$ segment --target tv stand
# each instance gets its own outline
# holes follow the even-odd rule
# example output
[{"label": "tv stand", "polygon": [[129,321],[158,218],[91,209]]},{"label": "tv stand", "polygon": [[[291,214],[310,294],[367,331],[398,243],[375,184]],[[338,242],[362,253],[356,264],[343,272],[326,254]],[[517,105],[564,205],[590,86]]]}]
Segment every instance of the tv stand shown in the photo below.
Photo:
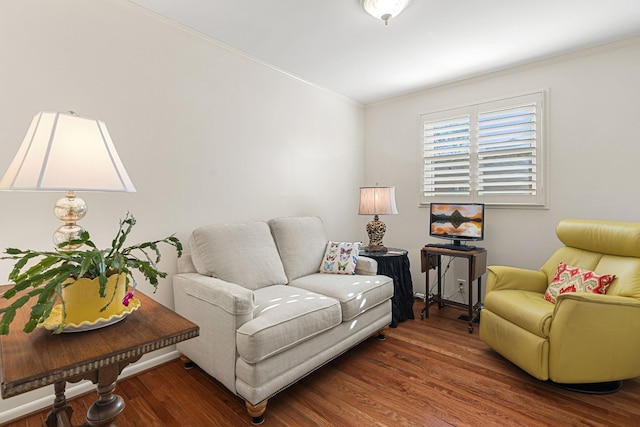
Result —
[{"label": "tv stand", "polygon": [[[486,264],[487,250],[480,248],[468,251],[461,251],[436,247],[427,245],[421,249],[421,271],[426,274],[426,297],[425,306],[421,313],[421,320],[425,317],[429,318],[429,308],[431,304],[438,304],[438,308],[442,308],[446,306],[451,306],[466,309],[468,310],[468,327],[469,333],[473,332],[473,323],[479,319],[480,311],[482,307],[481,286],[481,277],[486,271]],[[468,304],[464,304],[459,302],[445,299],[442,295],[442,285],[441,262],[442,256],[466,258],[468,261]],[[429,277],[428,270],[436,268],[437,276],[437,293],[433,296],[429,291]],[[473,281],[477,281],[477,302],[473,304]]]}]

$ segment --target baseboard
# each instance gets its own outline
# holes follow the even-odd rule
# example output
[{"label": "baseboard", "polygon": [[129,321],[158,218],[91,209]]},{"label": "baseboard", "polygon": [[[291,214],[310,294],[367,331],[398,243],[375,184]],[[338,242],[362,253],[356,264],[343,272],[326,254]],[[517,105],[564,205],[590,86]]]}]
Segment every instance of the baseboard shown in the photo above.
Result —
[{"label": "baseboard", "polygon": [[[8,422],[42,410],[51,406],[54,399],[53,387],[49,385],[50,395],[44,396],[17,406],[11,409],[0,412],[0,424]],[[179,352],[175,349],[171,351],[146,360],[142,360],[125,368],[122,373],[118,378],[119,380],[130,377],[175,359],[179,357]],[[65,394],[68,399],[95,390],[95,385],[88,381],[84,381],[71,385],[68,382]],[[29,393],[20,396],[28,396]],[[19,398],[19,396],[11,399]]]}]

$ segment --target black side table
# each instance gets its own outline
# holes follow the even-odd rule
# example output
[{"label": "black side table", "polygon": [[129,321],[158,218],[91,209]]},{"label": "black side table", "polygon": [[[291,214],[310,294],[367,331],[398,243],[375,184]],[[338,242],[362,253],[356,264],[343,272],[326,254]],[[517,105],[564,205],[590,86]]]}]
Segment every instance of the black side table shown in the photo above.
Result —
[{"label": "black side table", "polygon": [[377,274],[384,275],[392,278],[394,283],[394,295],[392,299],[392,320],[391,327],[397,327],[398,323],[410,319],[414,319],[413,306],[414,298],[412,280],[410,270],[410,263],[408,257],[408,250],[393,248],[388,248],[388,252],[368,252],[365,250],[360,250],[360,255],[368,257],[377,261],[378,265],[378,269]]}]

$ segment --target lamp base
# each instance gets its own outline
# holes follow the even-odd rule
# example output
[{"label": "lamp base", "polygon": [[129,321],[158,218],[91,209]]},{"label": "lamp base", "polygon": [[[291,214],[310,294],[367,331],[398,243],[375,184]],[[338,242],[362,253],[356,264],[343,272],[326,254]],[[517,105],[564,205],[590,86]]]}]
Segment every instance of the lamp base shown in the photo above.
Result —
[{"label": "lamp base", "polygon": [[382,240],[386,231],[386,226],[384,222],[380,221],[378,215],[374,215],[374,219],[367,224],[366,229],[369,239],[368,252],[386,252],[386,249],[383,244]]},{"label": "lamp base", "polygon": [[66,197],[59,199],[54,206],[54,213],[58,219],[64,222],[64,225],[60,226],[55,232],[53,236],[53,241],[56,248],[60,248],[60,245],[65,244],[63,249],[70,250],[79,248],[83,244],[70,244],[71,241],[80,239],[80,234],[85,230],[75,222],[81,219],[86,215],[87,210],[87,206],[83,199],[76,197],[73,191],[68,191]]}]

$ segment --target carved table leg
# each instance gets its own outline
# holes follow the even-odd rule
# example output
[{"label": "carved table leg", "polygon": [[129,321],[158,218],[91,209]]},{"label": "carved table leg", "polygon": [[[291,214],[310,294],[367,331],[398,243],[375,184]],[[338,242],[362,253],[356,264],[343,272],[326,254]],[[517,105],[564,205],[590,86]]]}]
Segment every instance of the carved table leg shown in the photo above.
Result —
[{"label": "carved table leg", "polygon": [[67,404],[65,395],[66,381],[56,382],[54,386],[55,392],[55,398],[52,409],[49,412],[45,421],[47,427],[71,427],[71,419],[73,410],[71,406]]},{"label": "carved table leg", "polygon": [[253,405],[248,402],[245,402],[245,405],[249,414],[252,418],[252,425],[259,425],[264,423],[264,415],[267,406],[268,400],[265,400],[257,405]]},{"label": "carved table leg", "polygon": [[86,419],[88,425],[93,426],[110,426],[124,410],[125,406],[124,400],[119,396],[114,394],[116,383],[120,370],[117,365],[110,365],[100,369],[98,373],[98,379],[97,392],[99,397],[97,401],[93,403],[87,412]]}]

